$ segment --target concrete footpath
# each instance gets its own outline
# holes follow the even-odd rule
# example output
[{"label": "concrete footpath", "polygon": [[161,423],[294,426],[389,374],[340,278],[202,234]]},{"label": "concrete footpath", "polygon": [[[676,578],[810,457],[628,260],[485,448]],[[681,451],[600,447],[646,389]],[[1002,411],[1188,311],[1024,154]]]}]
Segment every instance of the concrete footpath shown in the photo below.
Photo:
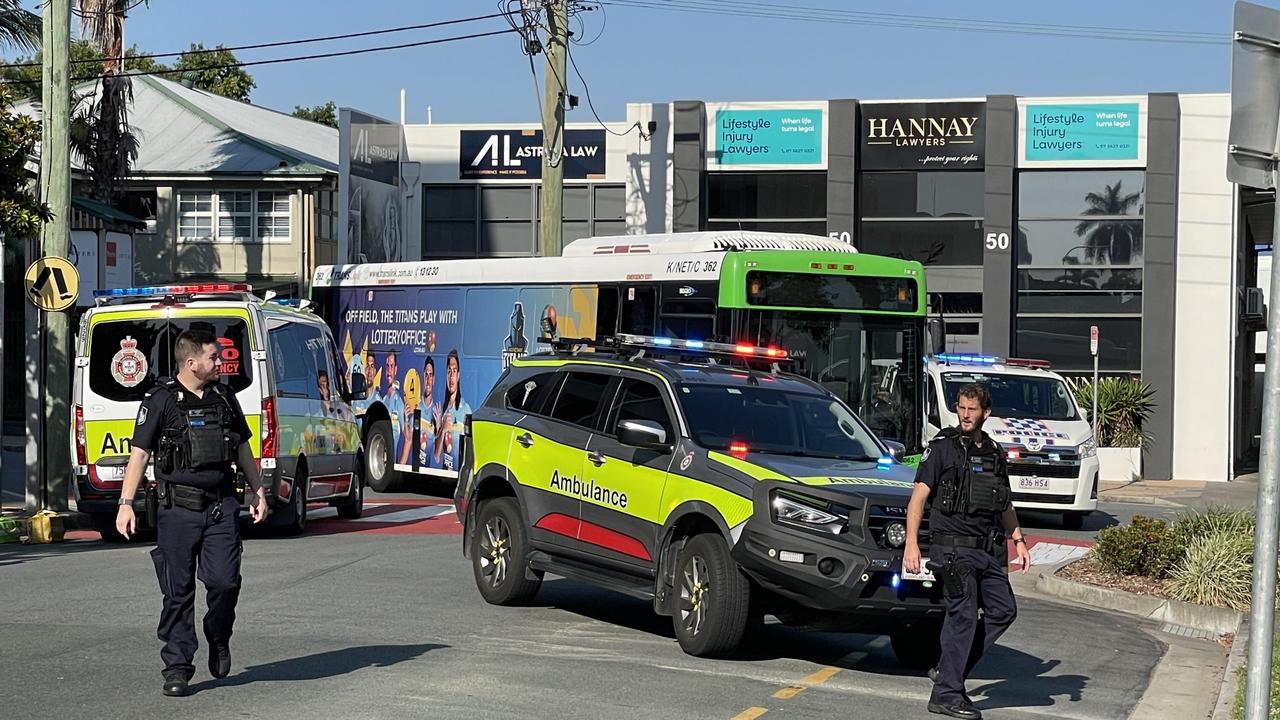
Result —
[{"label": "concrete footpath", "polygon": [[1256,474],[1247,474],[1228,482],[1216,482],[1169,480],[1139,480],[1128,482],[1101,482],[1099,489],[1099,502],[1146,504],[1195,510],[1202,510],[1212,506],[1226,506],[1236,508],[1255,507],[1258,488],[1258,478]]}]

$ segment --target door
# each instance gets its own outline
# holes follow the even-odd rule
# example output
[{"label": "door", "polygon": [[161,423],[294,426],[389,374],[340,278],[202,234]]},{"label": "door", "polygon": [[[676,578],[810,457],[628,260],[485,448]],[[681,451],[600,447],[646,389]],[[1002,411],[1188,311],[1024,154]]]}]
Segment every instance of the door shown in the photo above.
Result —
[{"label": "door", "polygon": [[636,570],[652,571],[663,520],[661,500],[673,456],[671,447],[660,449],[637,448],[623,444],[618,438],[619,423],[629,420],[649,421],[663,427],[668,442],[675,443],[675,435],[672,410],[659,384],[644,378],[628,377],[622,380],[601,432],[593,435],[587,451],[584,478],[591,489],[590,496],[582,498],[580,538],[593,554]]},{"label": "door", "polygon": [[581,551],[578,535],[580,499],[588,490],[583,475],[587,445],[600,417],[602,402],[613,383],[617,372],[607,371],[576,370],[565,373],[555,397],[541,413],[530,412],[518,422],[509,457],[509,468],[523,490],[522,499],[530,529],[530,538],[536,544],[563,551]]},{"label": "door", "polygon": [[327,337],[319,327],[275,318],[268,325],[272,365],[275,377],[276,411],[278,430],[278,455],[281,475],[289,482],[291,499],[294,484],[302,474],[300,459],[305,458],[308,500],[317,500],[334,495],[337,484],[350,482],[350,478],[337,477],[334,430],[328,414],[332,389],[333,372],[328,359]]}]

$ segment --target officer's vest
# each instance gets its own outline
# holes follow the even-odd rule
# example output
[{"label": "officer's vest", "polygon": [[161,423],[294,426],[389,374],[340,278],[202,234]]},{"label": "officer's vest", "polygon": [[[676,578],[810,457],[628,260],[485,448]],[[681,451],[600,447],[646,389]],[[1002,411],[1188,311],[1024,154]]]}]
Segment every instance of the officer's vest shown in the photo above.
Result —
[{"label": "officer's vest", "polygon": [[1004,511],[1010,503],[1010,491],[1007,478],[997,474],[999,460],[998,445],[988,437],[982,448],[977,448],[960,435],[951,438],[964,461],[953,477],[948,477],[940,482],[938,497],[939,508],[945,514],[993,515]]},{"label": "officer's vest", "polygon": [[174,395],[179,412],[185,426],[176,448],[175,469],[195,470],[227,463],[233,460],[241,440],[234,430],[234,419],[232,409],[222,385],[216,383],[207,387],[204,398],[193,398],[175,378],[165,378],[158,381]]}]

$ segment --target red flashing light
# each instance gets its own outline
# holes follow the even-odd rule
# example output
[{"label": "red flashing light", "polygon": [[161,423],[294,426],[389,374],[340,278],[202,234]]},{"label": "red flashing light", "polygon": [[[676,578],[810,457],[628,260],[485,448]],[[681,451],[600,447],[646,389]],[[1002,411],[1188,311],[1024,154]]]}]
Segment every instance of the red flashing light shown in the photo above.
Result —
[{"label": "red flashing light", "polygon": [[732,441],[729,446],[729,454],[734,457],[740,459],[744,459],[749,451],[748,445],[744,442],[740,441]]},{"label": "red flashing light", "polygon": [[787,355],[787,351],[774,347],[770,347],[765,350],[765,354],[769,357],[774,358],[785,358]]},{"label": "red flashing light", "polygon": [[260,458],[274,458],[277,453],[278,428],[274,397],[267,397],[262,400],[262,433]]},{"label": "red flashing light", "polygon": [[1004,361],[1006,365],[1039,368],[1050,368],[1052,364],[1048,361],[1039,359],[1013,358],[1008,358]]},{"label": "red flashing light", "polygon": [[75,431],[76,445],[76,465],[87,465],[87,445],[83,406],[76,404],[74,408]]},{"label": "red flashing light", "polygon": [[1008,452],[1008,460],[1016,460],[1020,459],[1021,455],[1020,451],[1016,449],[1010,449]]},{"label": "red flashing light", "polygon": [[735,347],[735,352],[739,354],[752,355],[756,354],[756,348],[752,346],[743,344],[736,344]]}]

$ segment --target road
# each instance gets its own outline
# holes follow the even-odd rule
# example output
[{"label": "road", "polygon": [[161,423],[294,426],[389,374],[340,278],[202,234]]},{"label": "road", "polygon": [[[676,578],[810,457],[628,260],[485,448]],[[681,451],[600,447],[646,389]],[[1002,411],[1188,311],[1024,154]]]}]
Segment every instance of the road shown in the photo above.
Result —
[{"label": "road", "polygon": [[[481,602],[459,546],[458,527],[444,500],[411,495],[370,496],[371,513],[362,522],[322,519],[300,538],[250,537],[246,542],[242,596],[230,678],[212,682],[200,654],[193,698],[162,698],[155,625],[159,599],[147,544],[107,545],[76,532],[77,540],[50,546],[0,545],[0,637],[6,650],[0,665],[9,707],[40,708],[42,716],[71,716],[89,707],[102,717],[155,717],[175,711],[189,718],[241,716],[379,718],[651,718],[655,716],[711,718],[922,718],[930,683],[919,673],[899,667],[884,637],[799,632],[769,624],[735,660],[704,660],[685,656],[674,640],[669,620],[654,616],[645,603],[563,579],[548,579],[531,608],[497,608]],[[1024,596],[1018,621],[976,672],[969,689],[988,718],[1125,718],[1140,698],[1164,649],[1158,627],[1131,619]]]}]

